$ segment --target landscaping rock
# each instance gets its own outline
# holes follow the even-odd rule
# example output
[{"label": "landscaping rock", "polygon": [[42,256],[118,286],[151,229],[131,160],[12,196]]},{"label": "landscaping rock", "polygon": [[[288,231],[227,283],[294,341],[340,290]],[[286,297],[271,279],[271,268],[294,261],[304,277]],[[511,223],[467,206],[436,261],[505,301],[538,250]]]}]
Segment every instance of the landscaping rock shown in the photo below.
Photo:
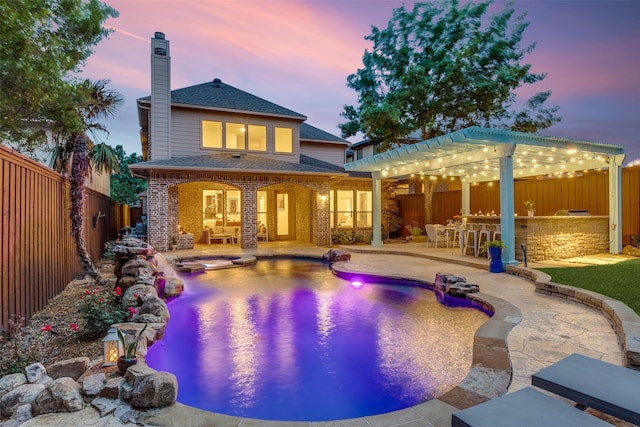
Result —
[{"label": "landscaping rock", "polygon": [[156,371],[143,363],[138,363],[127,370],[125,374],[125,379],[127,383],[133,388],[134,388],[145,378],[151,375]]},{"label": "landscaping rock", "polygon": [[172,297],[178,297],[183,293],[184,289],[184,282],[180,278],[174,277],[167,277],[166,281],[164,293],[165,298]]},{"label": "landscaping rock", "polygon": [[137,321],[137,322],[142,323],[162,323],[162,319],[160,317],[150,314],[143,314],[138,316]]},{"label": "landscaping rock", "polygon": [[161,319],[161,322],[165,323],[169,321],[170,315],[168,308],[166,304],[163,300],[156,296],[154,298],[153,296],[148,298],[143,304],[138,311],[138,315],[151,314]]},{"label": "landscaping rock", "polygon": [[13,373],[15,374],[10,374],[0,378],[0,398],[7,393],[19,386],[27,383],[27,379],[25,375],[21,373]]},{"label": "landscaping rock", "polygon": [[33,384],[36,383],[45,383],[53,379],[47,375],[46,368],[40,363],[33,363],[25,368],[25,371],[28,382]]},{"label": "landscaping rock", "polygon": [[153,408],[163,406],[174,403],[177,399],[178,385],[176,377],[172,374],[167,372],[154,372],[154,373],[142,379],[133,389],[131,399],[131,403],[134,407],[143,408]]},{"label": "landscaping rock", "polygon": [[117,286],[120,287],[121,291],[123,294],[131,287],[136,284],[136,277],[130,276],[122,276],[117,282]]},{"label": "landscaping rock", "polygon": [[33,411],[34,415],[57,412],[75,412],[83,409],[85,405],[81,393],[81,385],[69,377],[63,377],[50,382],[47,388],[40,392],[35,401],[33,407]]},{"label": "landscaping rock", "polygon": [[41,392],[46,389],[45,384],[24,384],[15,388],[0,398],[0,417],[5,418],[11,417],[16,409],[20,406],[26,404],[32,404]]},{"label": "landscaping rock", "polygon": [[137,284],[127,289],[123,296],[123,302],[127,307],[134,306],[134,307],[138,306],[138,298],[142,299],[143,301],[151,297],[157,298],[157,293],[156,289],[152,286],[148,286],[143,284]]},{"label": "landscaping rock", "polygon": [[123,402],[117,399],[112,399],[104,397],[97,397],[91,401],[91,405],[97,409],[100,413],[101,417],[114,413],[117,408],[123,404]]},{"label": "landscaping rock", "polygon": [[34,417],[31,404],[25,404],[16,408],[16,409],[10,419],[10,423],[4,424],[2,425],[7,427],[11,425],[11,422],[15,423],[16,426],[22,424]]},{"label": "landscaping rock", "polygon": [[639,247],[635,247],[631,245],[627,245],[623,248],[622,253],[624,255],[626,255],[640,257],[640,249]]},{"label": "landscaping rock", "polygon": [[121,388],[126,382],[124,378],[119,376],[113,378],[107,379],[106,383],[100,392],[100,396],[103,397],[113,399],[120,399],[120,392]]},{"label": "landscaping rock", "polygon": [[82,390],[86,395],[91,396],[95,396],[101,393],[101,392],[105,386],[105,374],[102,372],[96,374],[90,375],[86,377],[82,380]]},{"label": "landscaping rock", "polygon": [[64,377],[69,377],[76,381],[89,367],[90,359],[87,357],[77,357],[79,358],[70,359],[52,364],[46,370],[47,373],[52,379],[56,379]]}]

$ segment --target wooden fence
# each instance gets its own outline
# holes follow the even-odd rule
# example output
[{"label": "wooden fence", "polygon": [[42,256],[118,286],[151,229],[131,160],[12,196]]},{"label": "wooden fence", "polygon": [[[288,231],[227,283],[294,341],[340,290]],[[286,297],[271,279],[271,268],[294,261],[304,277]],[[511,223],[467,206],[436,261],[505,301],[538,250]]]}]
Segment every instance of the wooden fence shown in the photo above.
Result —
[{"label": "wooden fence", "polygon": [[[532,180],[519,180],[514,183],[514,202],[515,212],[519,215],[527,215],[523,201],[534,201],[536,215],[552,215],[559,210],[587,210],[592,215],[608,215],[608,177],[606,171],[590,171],[580,176],[576,176],[572,178]],[[622,169],[622,229],[623,245],[630,244],[631,236],[640,234],[640,167],[628,167]],[[489,213],[493,210],[498,214],[500,210],[499,183],[483,183],[470,188],[470,213]],[[461,205],[461,190],[436,192],[433,197],[433,211],[432,216],[434,223],[444,223],[455,215],[460,213]]]},{"label": "wooden fence", "polygon": [[[0,256],[2,263],[0,270],[0,291],[1,325],[6,328],[11,315],[25,316],[27,320],[37,311],[43,308],[49,300],[58,294],[80,271],[70,230],[69,207],[69,186],[59,174],[5,147],[0,145],[0,186],[2,190],[0,209],[2,216],[0,223]],[[116,236],[110,197],[88,189],[85,205],[85,237],[88,250],[94,262],[100,259],[106,241]]]}]

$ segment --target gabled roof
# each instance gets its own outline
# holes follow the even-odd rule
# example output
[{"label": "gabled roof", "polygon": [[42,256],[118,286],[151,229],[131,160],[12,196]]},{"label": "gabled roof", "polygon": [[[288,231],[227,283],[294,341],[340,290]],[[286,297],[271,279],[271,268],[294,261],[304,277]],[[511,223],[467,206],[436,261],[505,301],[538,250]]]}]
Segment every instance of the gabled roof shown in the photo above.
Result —
[{"label": "gabled roof", "polygon": [[[214,79],[213,81],[171,91],[171,102],[173,106],[187,106],[220,111],[246,113],[282,117],[303,121],[308,117],[273,103],[224,83],[219,79]],[[151,95],[138,99],[138,103],[151,104]]]},{"label": "gabled roof", "polygon": [[327,143],[335,143],[339,144],[350,145],[350,142],[342,138],[336,136],[317,128],[305,123],[301,123],[300,128],[300,141],[311,141]]},{"label": "gabled roof", "polygon": [[208,172],[265,173],[296,175],[309,175],[346,176],[347,174],[343,169],[327,163],[321,166],[315,164],[295,163],[242,153],[215,153],[196,156],[143,162],[129,165],[130,169],[135,173],[144,174],[148,171],[153,170],[208,171]]}]

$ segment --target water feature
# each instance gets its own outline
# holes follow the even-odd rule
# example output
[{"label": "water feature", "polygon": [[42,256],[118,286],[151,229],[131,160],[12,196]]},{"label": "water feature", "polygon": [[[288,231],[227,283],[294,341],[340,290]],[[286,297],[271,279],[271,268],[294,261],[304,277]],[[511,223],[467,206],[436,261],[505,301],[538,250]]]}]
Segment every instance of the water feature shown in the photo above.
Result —
[{"label": "water feature", "polygon": [[149,349],[146,362],[154,369],[173,372],[179,379],[178,401],[194,407],[230,415],[264,419],[320,421],[356,417],[392,411],[414,405],[446,392],[465,377],[471,365],[473,334],[488,316],[479,310],[463,307],[446,307],[438,302],[433,292],[419,287],[397,284],[365,283],[357,287],[335,276],[322,263],[309,260],[279,259],[259,262],[254,266],[214,271],[185,277],[185,293],[169,304],[171,315],[164,338]]}]

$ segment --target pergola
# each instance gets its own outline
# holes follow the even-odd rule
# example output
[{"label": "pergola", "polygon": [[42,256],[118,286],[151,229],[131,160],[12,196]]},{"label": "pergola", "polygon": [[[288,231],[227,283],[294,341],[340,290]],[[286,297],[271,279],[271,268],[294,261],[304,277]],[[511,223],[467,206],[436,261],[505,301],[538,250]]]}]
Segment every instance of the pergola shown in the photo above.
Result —
[{"label": "pergola", "polygon": [[469,213],[470,199],[470,187],[471,183],[500,180],[500,220],[502,237],[507,247],[503,254],[503,262],[507,264],[517,264],[515,257],[514,178],[523,178],[532,176],[560,174],[599,168],[609,168],[609,205],[610,253],[621,252],[621,166],[625,156],[623,147],[614,145],[481,127],[471,127],[345,164],[345,170],[371,172],[373,180],[373,246],[382,246],[381,231],[381,180],[387,178],[400,178],[412,175],[459,177],[462,184],[462,208],[464,213]]}]

